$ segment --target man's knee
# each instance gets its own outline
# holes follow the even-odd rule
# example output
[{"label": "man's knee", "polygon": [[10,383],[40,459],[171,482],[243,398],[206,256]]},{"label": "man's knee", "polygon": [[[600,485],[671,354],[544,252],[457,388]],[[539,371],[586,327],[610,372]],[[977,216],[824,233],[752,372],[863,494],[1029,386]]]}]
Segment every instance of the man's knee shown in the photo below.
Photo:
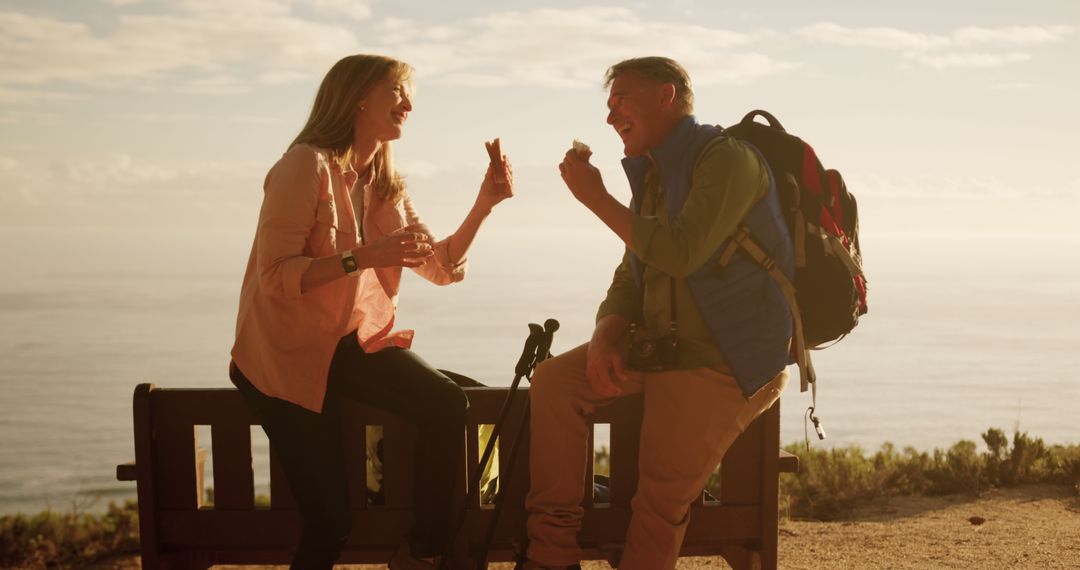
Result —
[{"label": "man's knee", "polygon": [[635,514],[659,519],[672,526],[678,526],[684,524],[687,520],[692,502],[701,492],[700,488],[695,492],[690,491],[686,488],[675,490],[664,490],[644,484],[640,480],[638,489],[632,500],[632,509]]},{"label": "man's knee", "polygon": [[561,356],[545,360],[536,366],[530,382],[530,396],[533,402],[545,402],[564,394],[567,390],[568,386],[566,375],[568,371],[564,363],[560,361]]}]

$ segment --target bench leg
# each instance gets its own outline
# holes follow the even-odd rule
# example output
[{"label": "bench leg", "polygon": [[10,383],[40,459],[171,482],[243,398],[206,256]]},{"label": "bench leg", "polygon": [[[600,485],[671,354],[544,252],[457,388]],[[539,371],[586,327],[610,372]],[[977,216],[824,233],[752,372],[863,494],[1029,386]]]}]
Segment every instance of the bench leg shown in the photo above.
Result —
[{"label": "bench leg", "polygon": [[168,555],[160,558],[160,568],[171,570],[208,570],[213,564],[212,558],[209,554],[200,552],[187,552]]},{"label": "bench leg", "polygon": [[733,570],[762,570],[762,561],[761,552],[757,550],[753,550],[740,546],[735,546],[724,550],[721,555],[726,560]]}]

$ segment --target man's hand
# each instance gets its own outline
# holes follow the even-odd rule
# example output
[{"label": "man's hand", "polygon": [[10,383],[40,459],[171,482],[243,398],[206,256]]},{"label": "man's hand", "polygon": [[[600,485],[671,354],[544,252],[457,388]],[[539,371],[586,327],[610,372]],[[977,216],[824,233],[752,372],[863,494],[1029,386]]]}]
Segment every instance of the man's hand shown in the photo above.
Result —
[{"label": "man's hand", "polygon": [[622,388],[618,385],[629,381],[625,369],[624,358],[617,346],[602,341],[600,342],[590,342],[588,346],[586,364],[586,375],[591,388],[596,393],[605,397],[614,397],[622,394]]},{"label": "man's hand", "polygon": [[564,181],[576,199],[591,209],[593,204],[608,194],[604,185],[599,170],[593,166],[576,151],[572,149],[567,152],[559,166],[560,173]]},{"label": "man's hand", "polygon": [[603,397],[612,397],[620,395],[623,391],[620,385],[629,381],[625,366],[624,349],[628,339],[629,321],[615,314],[611,314],[604,317],[598,322],[588,346],[586,360],[586,376],[592,390]]}]

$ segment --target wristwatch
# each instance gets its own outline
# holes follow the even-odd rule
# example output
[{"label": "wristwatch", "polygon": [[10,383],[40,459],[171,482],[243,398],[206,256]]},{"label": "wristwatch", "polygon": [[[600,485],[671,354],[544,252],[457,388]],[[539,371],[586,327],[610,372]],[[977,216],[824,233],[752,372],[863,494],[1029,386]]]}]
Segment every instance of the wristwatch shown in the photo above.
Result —
[{"label": "wristwatch", "polygon": [[360,272],[360,268],[353,254],[352,250],[347,250],[341,253],[341,262],[344,270],[347,275],[354,275]]}]

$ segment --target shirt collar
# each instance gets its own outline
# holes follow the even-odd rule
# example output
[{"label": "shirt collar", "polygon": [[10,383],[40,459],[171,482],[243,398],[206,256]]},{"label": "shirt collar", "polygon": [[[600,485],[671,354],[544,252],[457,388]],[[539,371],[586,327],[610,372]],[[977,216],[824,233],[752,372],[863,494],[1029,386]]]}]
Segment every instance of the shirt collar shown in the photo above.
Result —
[{"label": "shirt collar", "polygon": [[678,122],[673,130],[661,143],[649,150],[649,154],[658,165],[668,164],[674,158],[682,154],[695,131],[698,124],[694,115],[688,115]]},{"label": "shirt collar", "polygon": [[625,171],[632,178],[642,178],[654,162],[658,168],[662,165],[669,164],[672,159],[681,155],[696,130],[698,123],[694,115],[688,115],[677,123],[675,127],[667,137],[657,145],[649,149],[646,155],[625,158],[621,161]]}]

